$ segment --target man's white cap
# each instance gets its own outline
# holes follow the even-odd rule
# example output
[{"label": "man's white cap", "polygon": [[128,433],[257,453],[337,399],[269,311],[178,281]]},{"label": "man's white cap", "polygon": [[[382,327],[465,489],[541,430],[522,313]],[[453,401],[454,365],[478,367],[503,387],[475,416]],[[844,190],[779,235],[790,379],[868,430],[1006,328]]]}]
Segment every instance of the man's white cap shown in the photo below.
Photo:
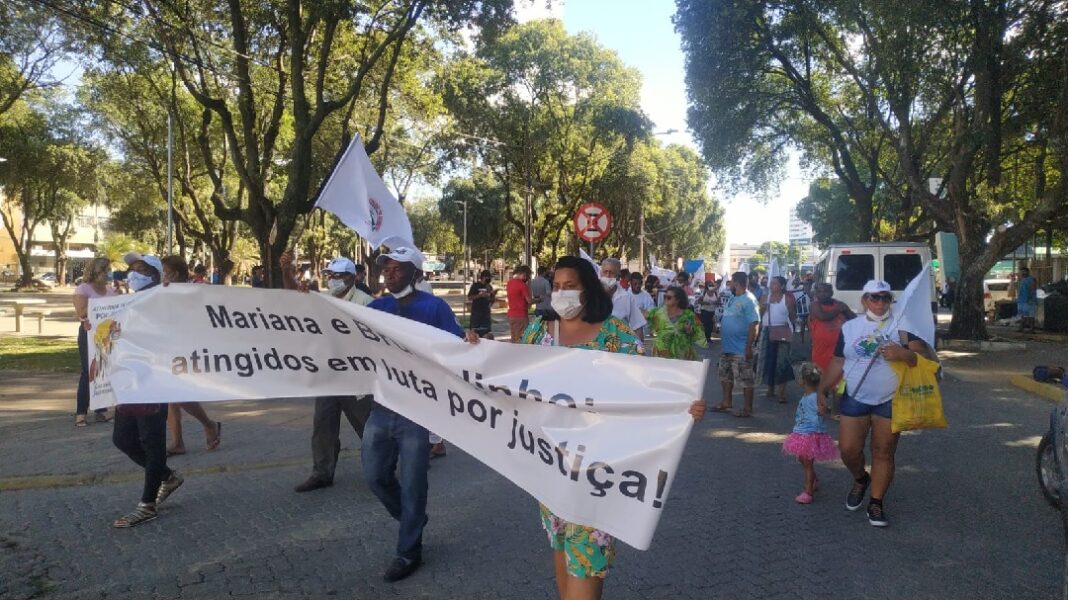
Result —
[{"label": "man's white cap", "polygon": [[140,261],[144,262],[155,269],[162,277],[163,271],[163,267],[160,259],[155,256],[149,255],[142,255],[134,250],[124,255],[123,260],[127,265],[131,266],[136,262]]},{"label": "man's white cap", "polygon": [[324,270],[333,273],[345,273],[356,274],[356,268],[353,261],[345,257],[337,257],[328,264]]},{"label": "man's white cap", "polygon": [[380,266],[388,259],[392,259],[399,262],[406,262],[411,263],[418,269],[422,269],[424,258],[421,252],[417,249],[413,247],[403,246],[394,247],[391,252],[379,255],[376,260],[376,264]]},{"label": "man's white cap", "polygon": [[891,287],[885,280],[869,280],[864,286],[862,290],[863,294],[874,294],[891,292]]}]

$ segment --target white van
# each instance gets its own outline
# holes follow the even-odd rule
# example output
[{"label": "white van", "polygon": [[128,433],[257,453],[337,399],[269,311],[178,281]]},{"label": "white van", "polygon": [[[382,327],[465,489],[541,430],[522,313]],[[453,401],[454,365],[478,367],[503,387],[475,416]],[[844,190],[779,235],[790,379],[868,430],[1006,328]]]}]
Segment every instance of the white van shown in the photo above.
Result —
[{"label": "white van", "polygon": [[[813,274],[814,281],[830,283],[834,290],[834,297],[845,303],[859,314],[864,311],[861,305],[862,288],[870,279],[881,279],[887,281],[896,295],[905,289],[910,281],[922,270],[923,265],[931,261],[931,250],[926,244],[909,242],[877,242],[861,243],[834,244],[827,248],[816,265]],[[934,278],[932,274],[931,283],[932,312],[937,312],[937,305]]]}]

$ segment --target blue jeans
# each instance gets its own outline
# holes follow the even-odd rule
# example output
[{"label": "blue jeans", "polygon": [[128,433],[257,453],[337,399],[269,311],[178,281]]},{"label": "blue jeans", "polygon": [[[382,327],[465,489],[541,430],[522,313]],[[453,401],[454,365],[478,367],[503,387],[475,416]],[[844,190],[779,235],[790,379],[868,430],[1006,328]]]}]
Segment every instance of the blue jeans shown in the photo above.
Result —
[{"label": "blue jeans", "polygon": [[[427,520],[426,509],[428,492],[429,434],[427,429],[392,411],[376,404],[371,412],[364,429],[362,449],[362,464],[365,478],[371,491],[376,495],[393,518],[399,521],[400,527],[396,555],[407,560],[421,560],[422,532]],[[398,459],[400,463],[398,479]]]}]

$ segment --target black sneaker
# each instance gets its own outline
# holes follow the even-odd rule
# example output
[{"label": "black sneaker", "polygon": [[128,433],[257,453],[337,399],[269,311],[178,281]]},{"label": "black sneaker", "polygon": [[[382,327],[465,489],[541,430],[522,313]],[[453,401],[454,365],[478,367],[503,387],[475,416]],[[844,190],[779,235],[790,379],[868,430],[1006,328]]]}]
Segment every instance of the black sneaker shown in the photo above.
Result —
[{"label": "black sneaker", "polygon": [[862,481],[855,480],[847,497],[846,506],[847,510],[852,511],[858,510],[861,506],[870,484],[870,476],[866,473]]},{"label": "black sneaker", "polygon": [[869,503],[867,510],[868,520],[871,525],[877,527],[887,527],[889,523],[884,510],[882,504]]},{"label": "black sneaker", "polygon": [[416,571],[421,564],[421,559],[409,560],[398,557],[391,562],[384,575],[384,581],[392,583],[403,579],[409,576]]}]

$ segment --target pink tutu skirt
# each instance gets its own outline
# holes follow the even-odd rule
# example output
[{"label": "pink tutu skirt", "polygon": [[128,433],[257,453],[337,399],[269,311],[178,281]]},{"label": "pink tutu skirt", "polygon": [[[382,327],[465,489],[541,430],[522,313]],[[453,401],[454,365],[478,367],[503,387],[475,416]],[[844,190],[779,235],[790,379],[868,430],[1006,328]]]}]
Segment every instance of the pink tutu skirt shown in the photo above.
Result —
[{"label": "pink tutu skirt", "polygon": [[801,458],[819,461],[830,461],[839,458],[840,454],[833,438],[827,433],[791,433],[784,442],[782,449],[783,453]]}]

